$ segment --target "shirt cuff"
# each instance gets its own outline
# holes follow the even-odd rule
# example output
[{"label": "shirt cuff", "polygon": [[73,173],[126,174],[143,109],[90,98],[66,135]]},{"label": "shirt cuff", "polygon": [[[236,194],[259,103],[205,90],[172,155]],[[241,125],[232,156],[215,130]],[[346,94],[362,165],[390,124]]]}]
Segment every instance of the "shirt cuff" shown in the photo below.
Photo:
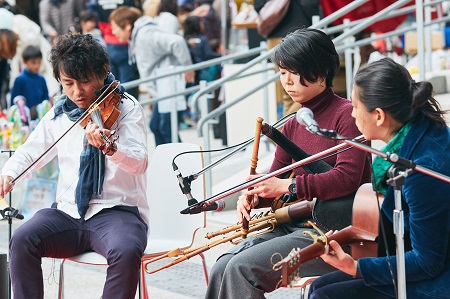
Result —
[{"label": "shirt cuff", "polygon": [[121,144],[116,143],[117,149],[117,150],[114,154],[110,156],[106,156],[107,158],[116,164],[118,164],[122,162],[126,156],[125,152],[123,150],[123,146],[119,145]]}]

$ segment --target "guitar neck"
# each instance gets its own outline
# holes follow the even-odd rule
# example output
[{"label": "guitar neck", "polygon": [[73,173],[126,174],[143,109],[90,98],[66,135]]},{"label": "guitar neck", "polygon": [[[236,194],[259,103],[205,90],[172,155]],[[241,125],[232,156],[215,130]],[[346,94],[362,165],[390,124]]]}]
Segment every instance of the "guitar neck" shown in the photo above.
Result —
[{"label": "guitar neck", "polygon": [[[298,251],[292,253],[282,260],[282,279],[281,286],[285,287],[291,284],[291,282],[297,279],[300,265],[319,256],[325,252],[325,244],[321,242],[317,242]],[[377,236],[378,235],[357,228],[352,226],[348,226],[342,230],[335,233],[328,238],[329,241],[334,240],[338,242],[342,246],[356,243],[369,241],[374,242]]]}]

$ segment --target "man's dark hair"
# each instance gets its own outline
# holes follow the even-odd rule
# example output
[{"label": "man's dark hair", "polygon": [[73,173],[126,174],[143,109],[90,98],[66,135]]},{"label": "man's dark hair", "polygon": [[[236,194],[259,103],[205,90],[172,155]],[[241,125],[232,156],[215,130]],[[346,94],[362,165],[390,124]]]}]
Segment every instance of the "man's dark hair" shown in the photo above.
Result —
[{"label": "man's dark hair", "polygon": [[60,82],[60,74],[63,73],[67,76],[81,82],[87,82],[93,78],[100,79],[105,79],[107,75],[109,63],[109,58],[103,46],[94,38],[89,34],[85,35],[81,34],[67,34],[59,37],[56,43],[51,50],[49,59],[53,68],[53,75]]},{"label": "man's dark hair", "polygon": [[23,61],[26,62],[32,59],[38,58],[42,59],[43,56],[41,51],[39,47],[33,45],[29,45],[23,50],[22,57]]}]

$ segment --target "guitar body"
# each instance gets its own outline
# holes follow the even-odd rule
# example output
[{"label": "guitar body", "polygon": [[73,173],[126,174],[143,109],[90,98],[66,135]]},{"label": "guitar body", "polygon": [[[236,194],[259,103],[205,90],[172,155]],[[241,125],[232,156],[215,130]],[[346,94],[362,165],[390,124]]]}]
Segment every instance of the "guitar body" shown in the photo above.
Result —
[{"label": "guitar body", "polygon": [[[363,257],[377,257],[377,244],[376,240],[378,233],[379,206],[382,202],[381,199],[379,205],[374,191],[373,192],[371,184],[367,183],[359,187],[355,195],[353,206],[352,225],[341,230],[328,237],[328,241],[335,240],[342,246],[348,245],[352,245],[352,255],[356,260]],[[321,242],[317,242],[300,250],[293,252],[282,260],[282,273],[281,286],[288,286],[294,280],[298,278],[298,269],[303,263],[318,257],[324,253],[325,244]]]},{"label": "guitar body", "polygon": [[[355,227],[374,235],[378,235],[378,229],[380,206],[382,203],[383,198],[379,198],[379,204],[376,198],[376,193],[374,192],[370,183],[367,183],[360,186],[355,196],[355,199],[353,204],[352,227]],[[378,247],[376,241],[360,241],[362,242],[352,244],[352,257],[356,260],[363,257],[376,257]]]}]

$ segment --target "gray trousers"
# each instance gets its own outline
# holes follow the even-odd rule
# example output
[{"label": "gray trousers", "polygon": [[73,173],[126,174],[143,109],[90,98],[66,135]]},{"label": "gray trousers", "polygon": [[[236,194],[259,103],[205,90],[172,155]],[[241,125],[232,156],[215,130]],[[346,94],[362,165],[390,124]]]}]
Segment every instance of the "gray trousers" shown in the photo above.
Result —
[{"label": "gray trousers", "polygon": [[[279,261],[290,253],[293,248],[303,248],[313,243],[311,237],[303,235],[303,231],[312,229],[298,227],[294,224],[284,224],[276,227],[272,232],[249,238],[241,242],[229,251],[218,258],[210,273],[210,279],[205,298],[210,299],[250,299],[265,298],[263,293],[270,292],[276,289],[281,279],[281,268],[277,271],[273,271],[273,264]],[[320,275],[336,270],[336,269],[323,262],[319,257],[303,264],[300,269],[300,277]]]},{"label": "gray trousers", "polygon": [[106,209],[84,222],[73,218],[63,212],[53,208],[43,209],[39,211],[30,219],[19,227],[14,233],[10,245],[10,266],[12,285],[15,299],[44,299],[43,278],[41,266],[41,257],[48,257],[61,258],[74,256],[89,250],[95,251],[106,257],[108,264],[107,274],[102,299],[131,299],[135,297],[139,277],[140,261],[147,244],[147,226],[141,219],[136,207],[117,207]]}]

